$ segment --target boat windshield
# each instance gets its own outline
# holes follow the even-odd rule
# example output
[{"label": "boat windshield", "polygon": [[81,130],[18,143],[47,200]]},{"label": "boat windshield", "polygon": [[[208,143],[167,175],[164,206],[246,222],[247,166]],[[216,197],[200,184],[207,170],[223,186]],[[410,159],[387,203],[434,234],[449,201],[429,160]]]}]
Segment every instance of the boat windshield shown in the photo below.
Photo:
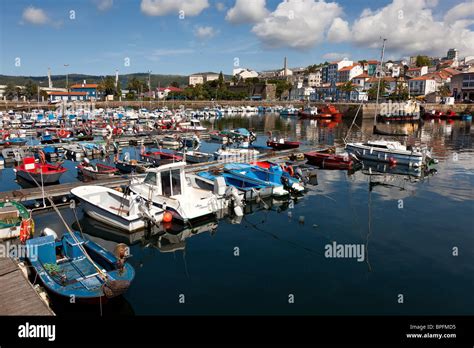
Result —
[{"label": "boat windshield", "polygon": [[162,172],[161,177],[162,195],[166,196],[170,196],[179,195],[182,193],[181,186],[181,178],[179,169],[175,169],[168,172]]},{"label": "boat windshield", "polygon": [[156,185],[156,175],[158,175],[154,172],[149,172],[145,178],[144,182],[145,184]]}]

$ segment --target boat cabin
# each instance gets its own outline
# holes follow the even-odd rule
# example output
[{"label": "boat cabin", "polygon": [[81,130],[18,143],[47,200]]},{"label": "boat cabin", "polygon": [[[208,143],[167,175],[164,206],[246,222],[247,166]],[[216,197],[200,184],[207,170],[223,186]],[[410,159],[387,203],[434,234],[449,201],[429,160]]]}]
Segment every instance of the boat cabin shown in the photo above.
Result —
[{"label": "boat cabin", "polygon": [[148,170],[143,183],[153,187],[154,193],[160,195],[167,197],[175,196],[183,194],[184,190],[184,185],[186,178],[184,169],[187,163],[183,162],[176,162],[170,164],[164,165],[158,168]]}]

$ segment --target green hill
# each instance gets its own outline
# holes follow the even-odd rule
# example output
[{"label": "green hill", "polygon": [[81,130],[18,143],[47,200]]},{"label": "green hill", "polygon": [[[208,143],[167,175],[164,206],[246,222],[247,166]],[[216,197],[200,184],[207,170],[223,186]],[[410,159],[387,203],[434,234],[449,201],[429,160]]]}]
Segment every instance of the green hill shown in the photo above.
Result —
[{"label": "green hill", "polygon": [[[25,85],[26,82],[30,80],[43,87],[48,87],[48,76],[16,76],[0,75],[0,85],[5,85],[12,82],[15,85]],[[151,87],[154,88],[160,86],[167,86],[176,81],[180,86],[184,86],[188,84],[188,77],[181,75],[169,75],[151,74]],[[89,83],[99,83],[104,76],[77,74],[70,74],[68,77],[69,86],[75,83],[82,83],[84,79]],[[148,81],[148,73],[132,73],[134,74],[119,75],[119,80],[122,89],[126,89],[127,83],[128,80],[134,77],[142,81]],[[66,75],[52,75],[51,77],[54,87],[65,88],[66,82]]]}]

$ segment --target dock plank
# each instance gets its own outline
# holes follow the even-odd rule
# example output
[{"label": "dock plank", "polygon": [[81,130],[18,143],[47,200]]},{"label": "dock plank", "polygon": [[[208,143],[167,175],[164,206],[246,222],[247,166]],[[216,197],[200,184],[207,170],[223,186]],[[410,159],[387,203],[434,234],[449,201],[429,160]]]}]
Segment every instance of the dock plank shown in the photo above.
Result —
[{"label": "dock plank", "polygon": [[33,287],[25,277],[17,264],[12,259],[6,258],[0,258],[0,315],[20,315],[46,316],[55,315],[52,311],[40,297]]}]

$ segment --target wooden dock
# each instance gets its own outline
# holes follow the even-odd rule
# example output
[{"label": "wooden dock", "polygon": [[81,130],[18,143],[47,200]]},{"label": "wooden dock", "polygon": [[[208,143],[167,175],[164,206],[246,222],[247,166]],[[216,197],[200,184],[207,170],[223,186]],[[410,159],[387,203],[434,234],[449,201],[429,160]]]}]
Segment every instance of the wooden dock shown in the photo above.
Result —
[{"label": "wooden dock", "polygon": [[0,258],[0,315],[25,316],[50,316],[55,314],[42,299],[25,276],[16,262],[9,258]]},{"label": "wooden dock", "polygon": [[[96,185],[114,188],[119,186],[128,184],[131,179],[127,176],[118,176],[110,179],[92,180],[88,182],[77,181],[77,182],[54,185],[44,187],[44,195],[55,198],[69,197],[71,189],[79,186],[88,185]],[[9,200],[23,201],[38,200],[43,198],[43,193],[41,188],[28,188],[2,192],[0,192],[0,203]]]},{"label": "wooden dock", "polygon": [[[56,199],[67,199],[69,197],[71,189],[85,185],[96,185],[114,188],[129,184],[131,179],[130,175],[123,175],[107,179],[97,180],[92,180],[88,182],[77,181],[77,182],[53,185],[44,187],[44,195]],[[25,189],[19,189],[10,191],[0,192],[0,202],[11,200],[23,202],[27,201],[40,200],[43,198],[43,193],[41,188],[29,188]],[[222,169],[225,163],[217,161],[193,164],[188,164],[186,168],[186,172],[195,172],[205,170],[211,170]],[[291,154],[300,153],[302,149],[293,149],[295,150],[272,151],[259,157],[259,160],[269,160],[273,161],[286,158]],[[144,174],[133,175],[136,177],[144,176]]]}]

